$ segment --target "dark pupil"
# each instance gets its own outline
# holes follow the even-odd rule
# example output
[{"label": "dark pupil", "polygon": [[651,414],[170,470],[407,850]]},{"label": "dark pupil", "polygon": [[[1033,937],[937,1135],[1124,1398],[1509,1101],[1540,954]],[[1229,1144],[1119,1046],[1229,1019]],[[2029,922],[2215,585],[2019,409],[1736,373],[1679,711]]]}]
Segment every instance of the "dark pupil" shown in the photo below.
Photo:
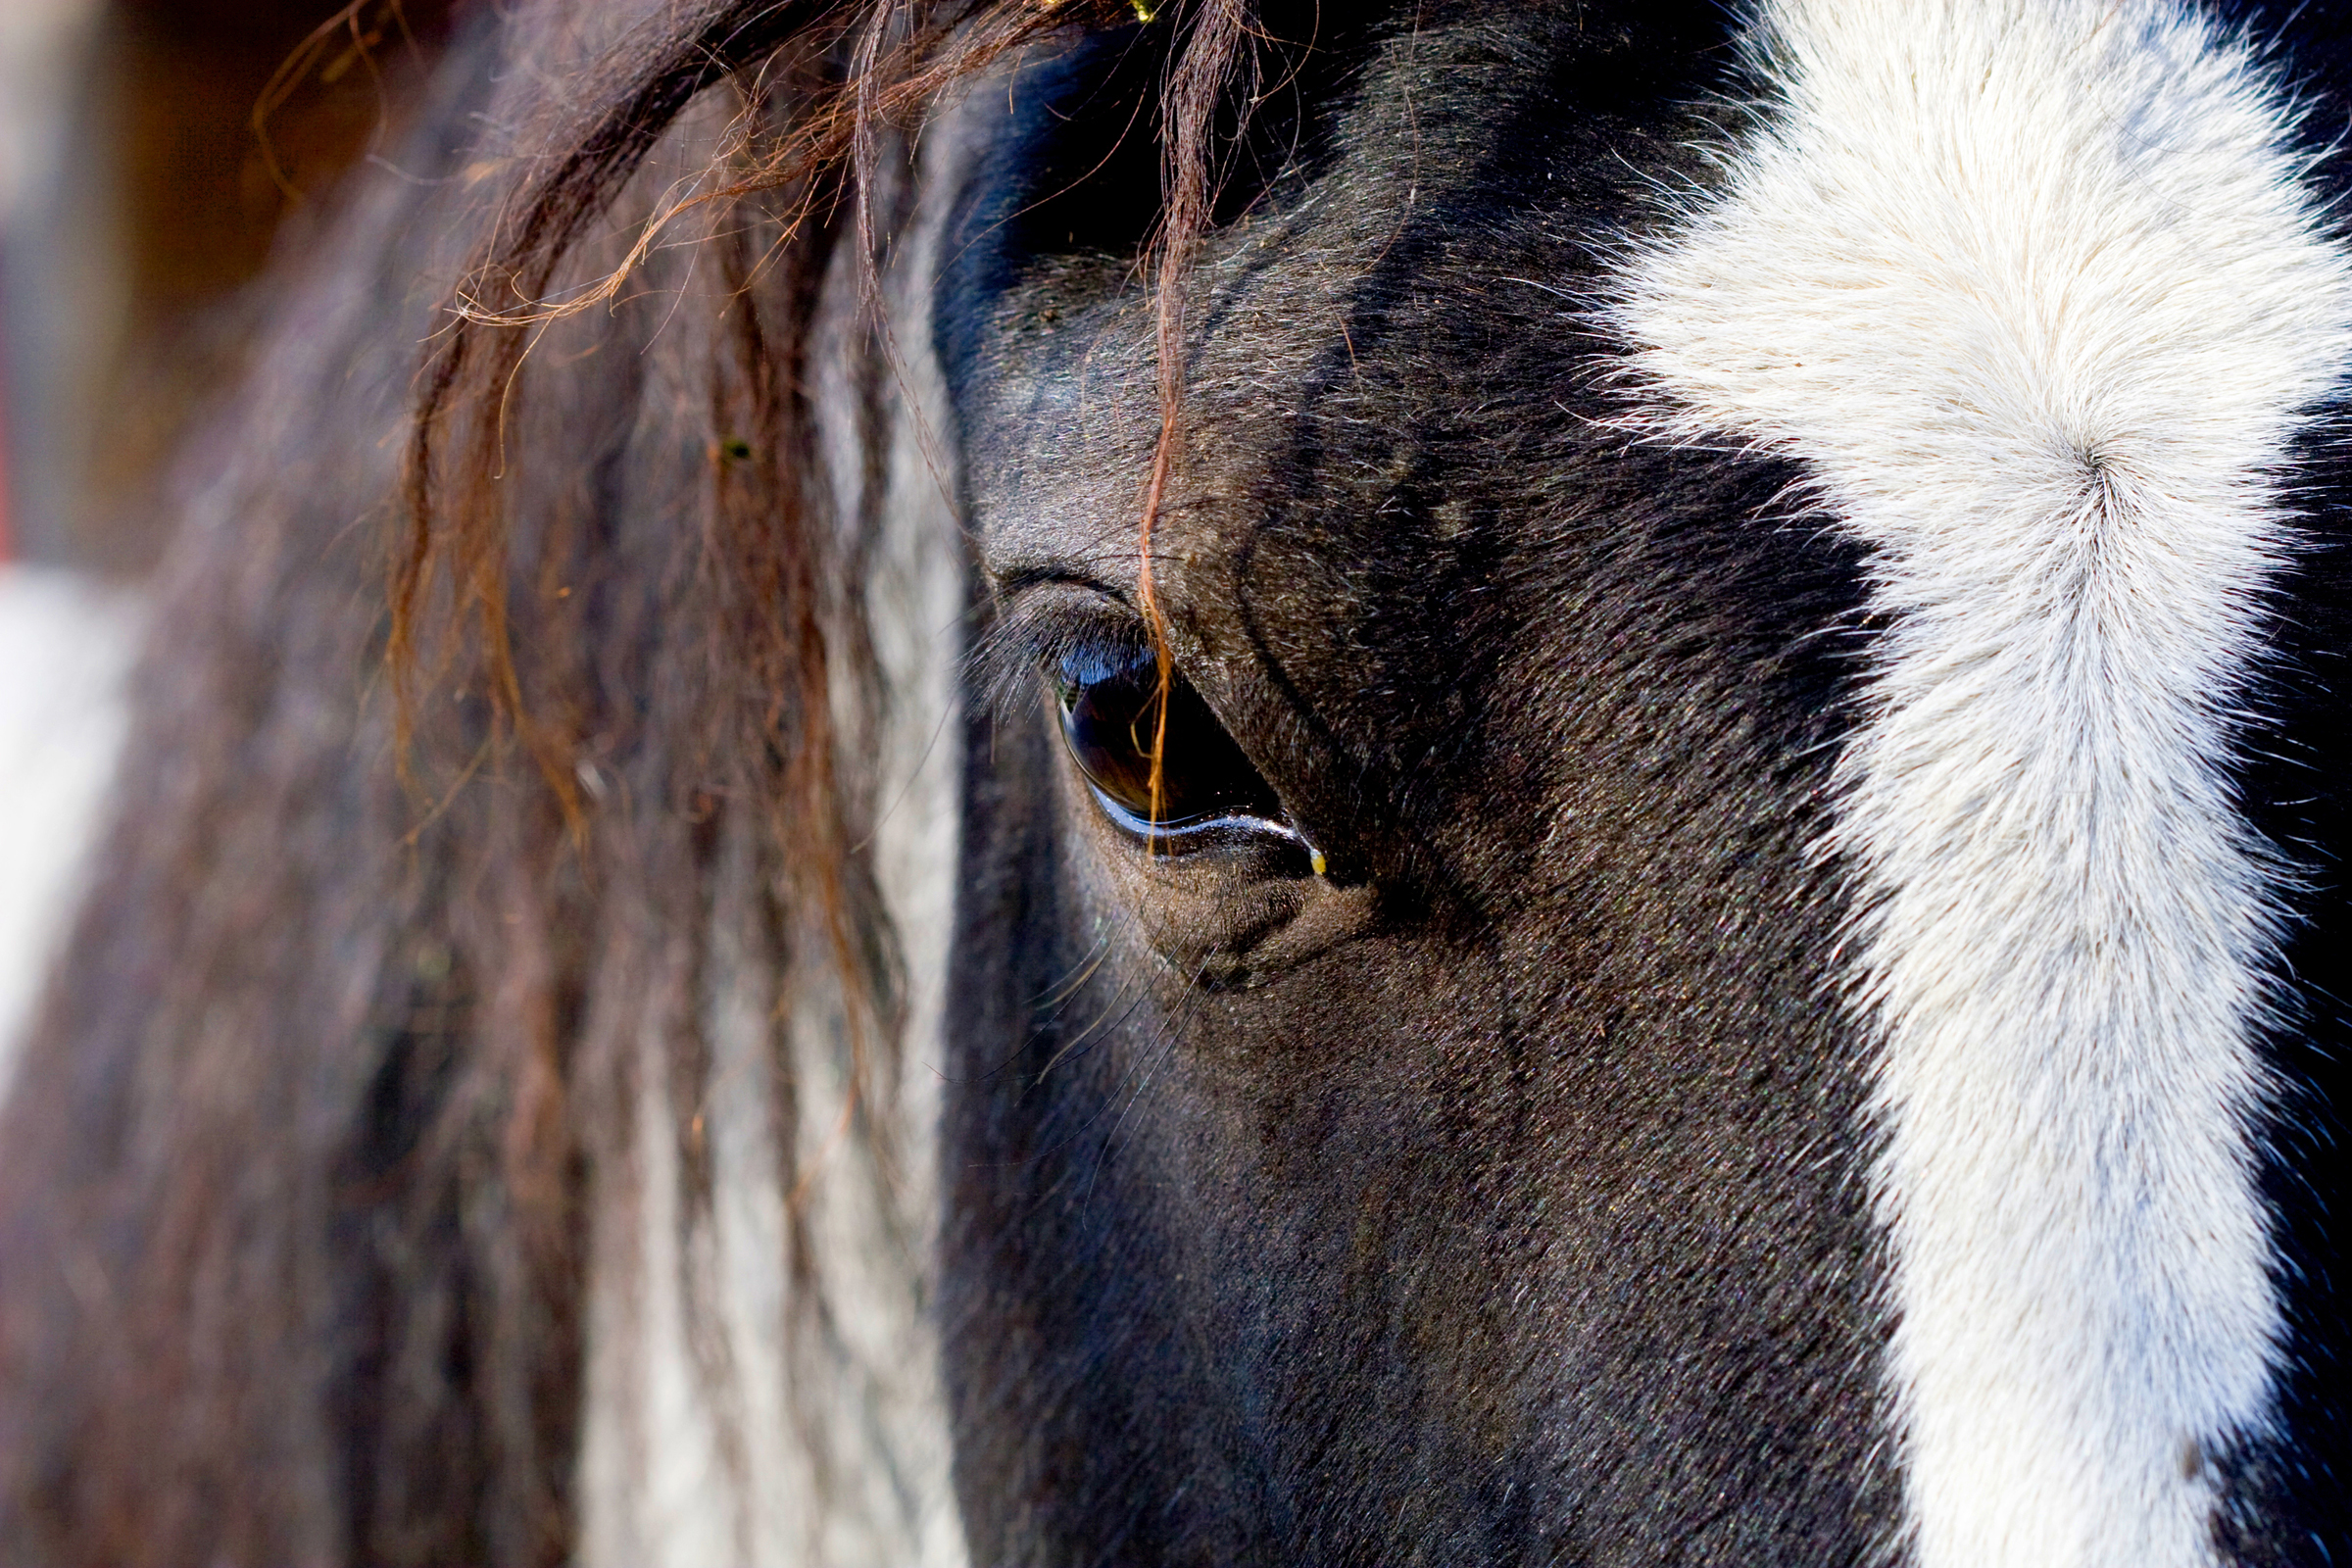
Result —
[{"label": "dark pupil", "polygon": [[[1107,667],[1094,662],[1066,666],[1059,684],[1063,732],[1074,760],[1096,790],[1130,816],[1168,830],[1240,815],[1281,820],[1282,811],[1271,791],[1199,695],[1180,676],[1169,676],[1164,733],[1160,729],[1160,683],[1156,662],[1149,655]],[[1153,808],[1151,757],[1155,740],[1164,746],[1156,811]]]}]

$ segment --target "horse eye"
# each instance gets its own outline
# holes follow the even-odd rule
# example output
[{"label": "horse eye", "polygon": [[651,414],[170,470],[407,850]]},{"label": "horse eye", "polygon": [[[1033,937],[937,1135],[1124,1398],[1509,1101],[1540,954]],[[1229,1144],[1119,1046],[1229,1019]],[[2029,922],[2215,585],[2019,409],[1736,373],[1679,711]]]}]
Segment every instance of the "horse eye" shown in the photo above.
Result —
[{"label": "horse eye", "polygon": [[[1114,661],[1081,658],[1065,659],[1057,683],[1063,735],[1074,761],[1111,816],[1131,832],[1171,835],[1236,819],[1254,819],[1289,834],[1278,799],[1197,692],[1179,676],[1171,674],[1165,690],[1165,723],[1162,731],[1162,689],[1156,661],[1147,653]],[[1152,797],[1152,755],[1155,741],[1164,747],[1156,803]]]}]

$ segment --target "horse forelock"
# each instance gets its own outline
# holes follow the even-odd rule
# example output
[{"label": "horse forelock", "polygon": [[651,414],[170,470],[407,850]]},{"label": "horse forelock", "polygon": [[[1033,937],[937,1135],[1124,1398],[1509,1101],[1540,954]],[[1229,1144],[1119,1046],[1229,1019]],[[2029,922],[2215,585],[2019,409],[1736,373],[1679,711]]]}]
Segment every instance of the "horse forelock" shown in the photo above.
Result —
[{"label": "horse forelock", "polygon": [[[713,1561],[960,1563],[963,1549],[951,1496],[929,1299],[941,1014],[956,856],[959,733],[954,721],[967,586],[928,326],[945,195],[955,175],[907,171],[909,214],[878,277],[837,253],[811,316],[814,416],[808,457],[822,466],[831,526],[858,541],[855,611],[869,641],[860,690],[846,695],[858,788],[871,804],[865,843],[873,895],[859,942],[887,941],[898,956],[889,1075],[859,1084],[842,1058],[845,1000],[829,982],[780,988],[776,955],[758,939],[761,847],[740,824],[727,832],[717,892],[704,911],[710,960],[693,998],[707,1054],[694,1085],[665,1080],[663,1043],[642,1041],[633,1174],[594,1206],[577,1560],[614,1566]],[[925,159],[953,166],[969,153],[949,126],[928,137]],[[675,1158],[680,1120],[707,1143],[700,1170]],[[880,301],[885,358],[864,348]]]}]

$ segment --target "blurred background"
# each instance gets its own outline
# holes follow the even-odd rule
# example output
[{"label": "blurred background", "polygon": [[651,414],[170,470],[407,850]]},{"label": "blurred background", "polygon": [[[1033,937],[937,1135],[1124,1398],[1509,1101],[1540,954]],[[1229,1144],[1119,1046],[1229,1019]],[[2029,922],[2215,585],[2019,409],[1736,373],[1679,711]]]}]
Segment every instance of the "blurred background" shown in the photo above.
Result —
[{"label": "blurred background", "polygon": [[231,388],[258,342],[272,271],[297,265],[307,236],[323,226],[338,183],[392,141],[436,54],[471,0],[0,0],[0,1088],[14,1042],[62,929],[122,742],[123,682],[137,643],[142,584],[169,543],[169,459],[191,424]]},{"label": "blurred background", "polygon": [[345,172],[381,149],[464,0],[0,0],[0,419],[6,422],[5,551],[10,559],[136,580],[156,560],[166,527],[153,485],[185,421],[234,377],[252,344],[262,303],[252,286],[277,249],[296,248]]}]

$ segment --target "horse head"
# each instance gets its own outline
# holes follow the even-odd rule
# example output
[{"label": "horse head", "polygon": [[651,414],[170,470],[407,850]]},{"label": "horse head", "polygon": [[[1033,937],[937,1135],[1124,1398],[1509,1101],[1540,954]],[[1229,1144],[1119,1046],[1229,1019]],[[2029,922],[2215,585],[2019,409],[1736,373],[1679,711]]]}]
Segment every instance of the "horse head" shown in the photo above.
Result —
[{"label": "horse head", "polygon": [[1916,1564],[1921,1568],[2321,1563],[2344,1544],[2337,1128],[2345,606],[2335,420],[2352,353],[2352,270],[2326,143],[2352,78],[2332,23],[2151,0],[1949,6],[805,4],[735,1],[607,19],[560,5],[478,22],[393,180],[360,193],[191,502],[104,867],[13,1095],[0,1184],[9,1282],[0,1508],[33,1559]]}]

